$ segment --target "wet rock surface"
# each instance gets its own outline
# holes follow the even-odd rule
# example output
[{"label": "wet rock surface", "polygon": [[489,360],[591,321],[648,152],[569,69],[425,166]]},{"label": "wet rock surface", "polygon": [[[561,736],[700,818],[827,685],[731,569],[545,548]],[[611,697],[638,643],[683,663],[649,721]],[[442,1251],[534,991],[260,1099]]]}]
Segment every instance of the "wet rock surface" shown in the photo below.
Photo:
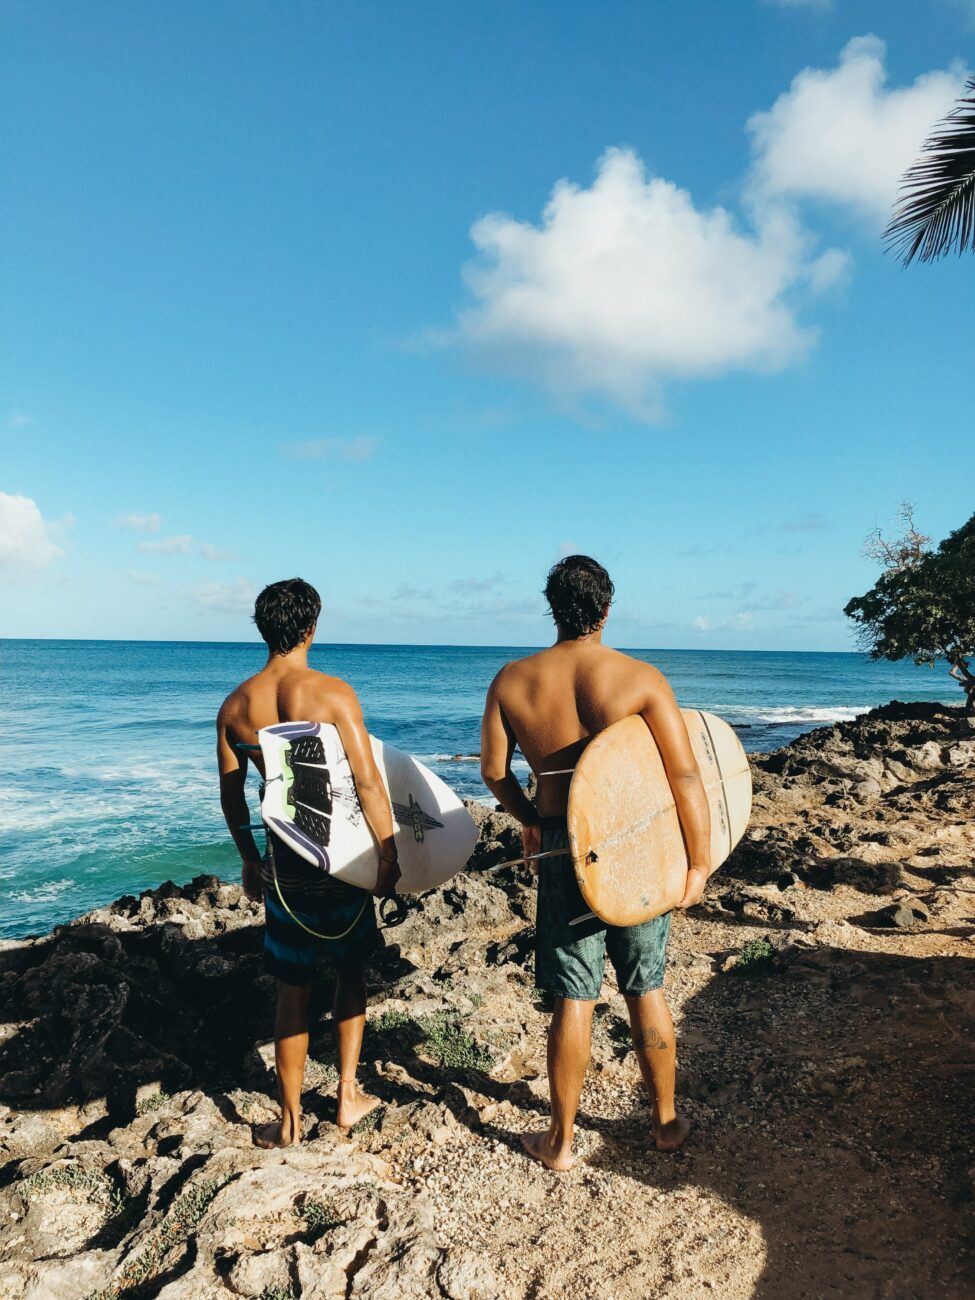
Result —
[{"label": "wet rock surface", "polygon": [[335,1058],[328,972],[315,988],[302,1146],[269,1152],[253,1146],[252,1125],[274,1119],[273,983],[263,974],[261,912],[237,887],[208,876],[114,903],[41,938],[0,946],[0,1295],[11,1300],[297,1298],[366,1297],[393,1300],[692,1297],[951,1296],[971,1295],[973,1020],[975,726],[956,709],[894,704],[756,759],[753,827],[696,910],[674,918],[667,989],[679,1030],[680,1094],[695,1131],[682,1153],[658,1155],[611,968],[595,1011],[593,1064],[582,1101],[574,1170],[558,1177],[527,1161],[517,1138],[547,1118],[545,1031],[550,1007],[532,978],[534,887],[524,867],[484,871],[519,854],[520,837],[509,817],[475,807],[481,834],[470,868],[390,930],[369,976],[370,1003],[361,1079],[383,1104],[349,1135],[335,1127]]}]

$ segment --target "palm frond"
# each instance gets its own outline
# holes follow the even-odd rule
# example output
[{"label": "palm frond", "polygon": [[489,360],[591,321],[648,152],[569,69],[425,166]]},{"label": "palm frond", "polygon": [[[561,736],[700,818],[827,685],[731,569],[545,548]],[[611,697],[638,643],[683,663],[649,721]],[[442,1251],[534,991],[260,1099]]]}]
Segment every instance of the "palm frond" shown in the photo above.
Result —
[{"label": "palm frond", "polygon": [[967,93],[950,113],[937,124],[923,146],[922,155],[902,177],[899,200],[883,237],[897,252],[906,267],[916,256],[923,261],[932,261],[954,250],[960,254],[967,248],[975,249],[975,76],[966,85]]}]

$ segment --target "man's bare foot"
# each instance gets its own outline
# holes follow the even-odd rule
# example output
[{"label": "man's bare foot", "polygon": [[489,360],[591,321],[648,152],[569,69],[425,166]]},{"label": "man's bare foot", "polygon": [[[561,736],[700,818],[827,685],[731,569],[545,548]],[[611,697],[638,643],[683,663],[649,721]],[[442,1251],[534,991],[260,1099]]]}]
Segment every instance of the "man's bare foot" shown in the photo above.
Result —
[{"label": "man's bare foot", "polygon": [[296,1143],[300,1138],[296,1139],[291,1122],[283,1120],[279,1122],[256,1126],[253,1131],[253,1140],[255,1145],[264,1149],[273,1149],[287,1147]]},{"label": "man's bare foot", "polygon": [[552,1145],[549,1130],[523,1133],[520,1138],[523,1147],[528,1154],[549,1169],[558,1172],[566,1172],[572,1168],[571,1148],[556,1147]]},{"label": "man's bare foot", "polygon": [[337,1126],[344,1129],[352,1127],[381,1104],[380,1099],[364,1092],[359,1087],[355,1080],[347,1082],[338,1082],[338,1099]]},{"label": "man's bare foot", "polygon": [[663,1152],[673,1152],[680,1148],[689,1136],[691,1129],[690,1121],[683,1116],[677,1115],[675,1119],[665,1124],[659,1124],[655,1115],[653,1122],[653,1131],[657,1150]]}]

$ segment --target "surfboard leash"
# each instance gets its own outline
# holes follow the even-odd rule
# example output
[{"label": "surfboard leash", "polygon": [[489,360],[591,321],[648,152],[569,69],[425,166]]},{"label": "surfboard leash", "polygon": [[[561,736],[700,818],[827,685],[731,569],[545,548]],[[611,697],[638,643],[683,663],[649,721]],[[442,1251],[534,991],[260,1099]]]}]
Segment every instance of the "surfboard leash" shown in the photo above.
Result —
[{"label": "surfboard leash", "polygon": [[332,935],[322,934],[306,924],[293,912],[284,897],[276,867],[275,855],[270,833],[267,833],[267,854],[270,864],[276,893],[282,907],[294,923],[307,933],[318,939],[326,941],[335,941],[346,937],[355,927],[362,917],[370,899],[370,895],[366,895],[362,905],[350,925],[340,933]]}]

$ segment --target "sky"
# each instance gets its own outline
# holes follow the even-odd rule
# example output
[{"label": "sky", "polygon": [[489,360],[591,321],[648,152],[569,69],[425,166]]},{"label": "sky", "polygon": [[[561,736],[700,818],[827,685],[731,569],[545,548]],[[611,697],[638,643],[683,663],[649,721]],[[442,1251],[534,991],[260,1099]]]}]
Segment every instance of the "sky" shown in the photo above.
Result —
[{"label": "sky", "polygon": [[939,540],[975,509],[969,460],[974,258],[901,268],[880,239],[902,174],[975,65],[975,0],[682,0],[682,4],[567,0],[358,0],[1,0],[0,637],[251,640],[253,597],[264,583],[300,574],[323,594],[322,641],[539,645],[550,635],[541,589],[549,566],[567,552],[591,553],[609,568],[618,592],[606,637],[617,646],[845,650],[855,646],[842,606],[877,577],[862,543],[909,499],[921,530]]}]

